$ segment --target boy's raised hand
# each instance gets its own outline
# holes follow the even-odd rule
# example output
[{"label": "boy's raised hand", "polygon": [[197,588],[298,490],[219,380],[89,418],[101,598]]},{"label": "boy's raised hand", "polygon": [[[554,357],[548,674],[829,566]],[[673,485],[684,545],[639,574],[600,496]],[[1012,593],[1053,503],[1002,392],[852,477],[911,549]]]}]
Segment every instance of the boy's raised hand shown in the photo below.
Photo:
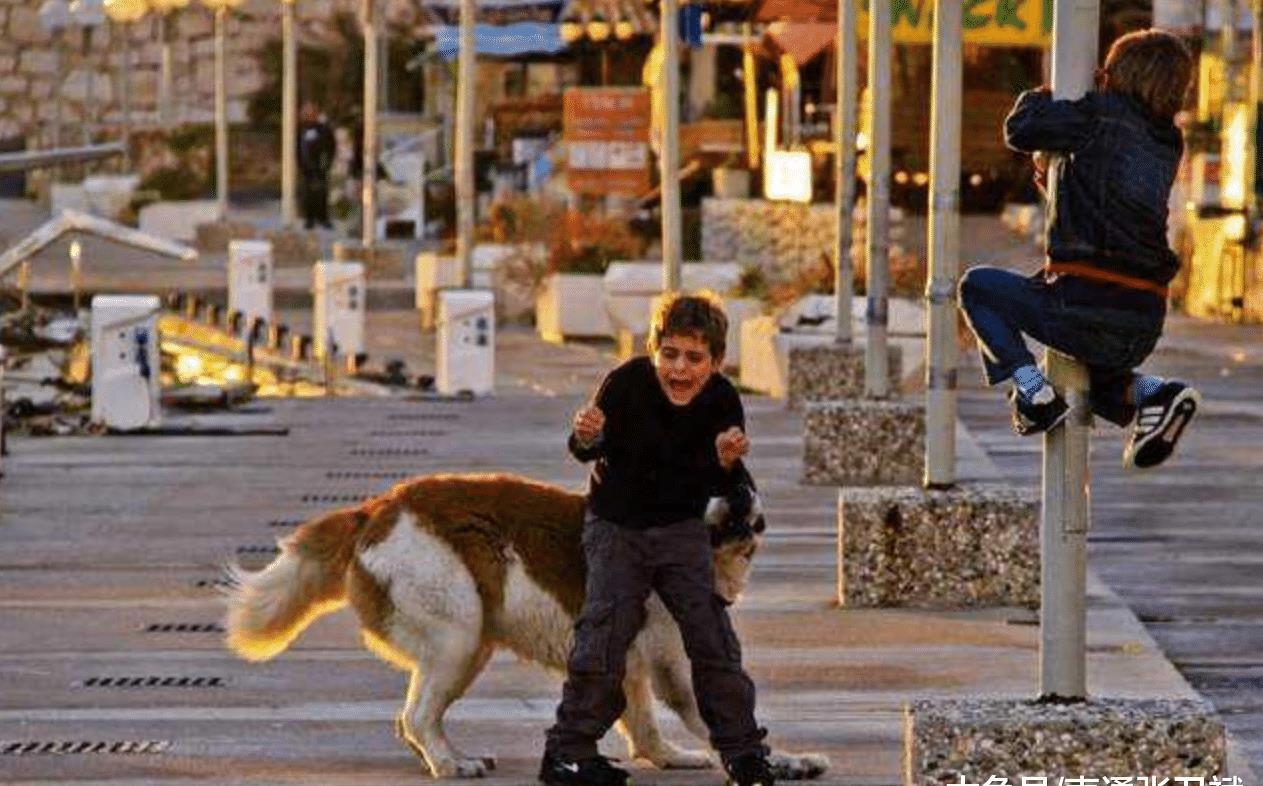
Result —
[{"label": "boy's raised hand", "polygon": [[603,413],[598,407],[593,406],[580,409],[575,415],[573,423],[575,435],[582,444],[589,445],[597,440],[605,426],[605,417]]},{"label": "boy's raised hand", "polygon": [[731,469],[738,459],[746,455],[749,450],[749,440],[740,427],[734,426],[716,436],[716,446],[720,464],[726,470]]}]

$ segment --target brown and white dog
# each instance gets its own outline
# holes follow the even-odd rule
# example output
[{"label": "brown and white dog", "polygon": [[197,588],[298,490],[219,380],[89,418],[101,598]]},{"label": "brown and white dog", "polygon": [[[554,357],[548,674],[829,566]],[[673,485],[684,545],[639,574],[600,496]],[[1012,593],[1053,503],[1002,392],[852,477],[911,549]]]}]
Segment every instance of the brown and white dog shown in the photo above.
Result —
[{"label": "brown and white dog", "polygon": [[[442,722],[447,708],[465,692],[498,647],[555,670],[564,670],[575,620],[583,603],[586,570],[582,553],[583,497],[555,487],[508,475],[438,475],[416,478],[354,508],[340,510],[309,521],[281,543],[282,554],[259,573],[231,568],[235,586],[228,592],[227,643],[243,659],[262,662],[279,654],[316,618],[350,603],[358,615],[367,648],[412,675],[405,703],[397,719],[397,732],[437,777],[478,777],[494,762],[459,754],[447,739]],[[678,628],[656,593],[648,600],[646,624],[629,651],[624,687],[628,707],[617,725],[633,755],[663,769],[712,767],[713,757],[705,751],[682,749],[662,738],[653,713],[653,695],[677,713],[691,733],[706,741],[707,731],[694,700],[689,664]],[[741,505],[744,519],[733,523],[726,500],[714,499],[706,513],[714,530],[716,591],[731,602],[743,591],[762,527],[762,513],[756,497],[751,505]],[[827,756],[772,754],[779,778],[811,778],[828,768]]]}]

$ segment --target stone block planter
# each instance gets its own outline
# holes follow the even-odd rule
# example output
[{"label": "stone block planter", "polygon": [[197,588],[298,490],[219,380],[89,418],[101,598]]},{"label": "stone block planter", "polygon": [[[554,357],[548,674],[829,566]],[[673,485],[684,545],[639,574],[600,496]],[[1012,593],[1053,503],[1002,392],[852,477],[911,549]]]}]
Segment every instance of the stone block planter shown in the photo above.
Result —
[{"label": "stone block planter", "polygon": [[82,183],[61,183],[55,182],[50,184],[49,196],[50,211],[55,214],[64,210],[75,210],[85,212],[89,209],[87,197]]},{"label": "stone block planter", "polygon": [[360,241],[346,241],[338,241],[333,244],[333,260],[340,262],[359,262],[364,265],[365,273],[369,280],[403,279],[405,270],[403,249],[398,246],[382,243],[366,248]]},{"label": "stone block planter", "polygon": [[[613,328],[620,336],[620,346],[631,347],[633,352],[643,345],[643,338],[647,336],[654,301],[662,291],[662,264],[656,261],[636,262],[611,262],[604,276],[604,302]],[[684,291],[708,290],[720,294],[733,288],[740,279],[741,267],[732,263],[690,262],[682,265],[681,282]]]},{"label": "stone block planter", "polygon": [[266,239],[272,244],[274,265],[278,267],[308,267],[321,259],[321,248],[318,238],[312,233],[291,229],[281,229],[266,233]]},{"label": "stone block planter", "polygon": [[[215,223],[219,218],[217,202],[213,200],[190,200],[157,202],[144,206],[139,213],[139,229],[143,232],[170,240],[191,243],[198,239],[198,225]],[[225,251],[228,241],[224,241]]]},{"label": "stone block planter", "polygon": [[1025,699],[919,700],[905,707],[904,786],[943,786],[962,783],[985,784],[990,777],[1021,785],[1025,775],[1052,785],[1075,778],[1104,783],[1103,777],[1128,777],[1139,783],[1187,783],[1176,778],[1210,779],[1227,775],[1227,743],[1224,725],[1205,701],[1179,698],[1141,699],[1094,698],[1078,704],[1044,704]]},{"label": "stone block planter", "polygon": [[82,186],[88,210],[94,214],[112,220],[117,220],[121,213],[129,206],[139,183],[139,175],[100,175],[85,178]]},{"label": "stone block planter", "polygon": [[603,302],[604,287],[602,274],[554,274],[546,278],[536,301],[536,324],[539,335],[549,341],[560,342],[569,337],[609,337],[613,335],[613,329]]},{"label": "stone block planter", "polygon": [[999,484],[978,484],[931,492],[917,486],[846,488],[840,490],[838,508],[838,598],[840,605],[855,607],[948,607],[1017,606],[1038,607],[1040,580],[1039,535],[1039,501],[1034,490]]},{"label": "stone block planter", "polygon": [[258,232],[255,226],[249,222],[226,220],[219,220],[197,225],[196,230],[196,246],[199,251],[206,253],[226,253],[231,242],[237,240],[252,240],[258,238]]},{"label": "stone block planter", "polygon": [[849,400],[807,404],[805,410],[804,437],[804,482],[811,485],[874,486],[916,485],[922,482],[924,470],[925,414],[921,402]]},{"label": "stone block planter", "polygon": [[712,170],[712,181],[714,197],[718,199],[745,199],[750,196],[751,178],[749,170],[738,168],[719,167]]},{"label": "stone block planter", "polygon": [[[848,345],[831,344],[808,346],[796,346],[788,349],[787,377],[788,381],[788,405],[796,409],[806,403],[845,399],[858,399],[864,395],[865,383],[865,346],[854,342]],[[887,349],[888,383],[890,391],[897,391],[902,377],[902,349],[898,346],[890,344]]]}]

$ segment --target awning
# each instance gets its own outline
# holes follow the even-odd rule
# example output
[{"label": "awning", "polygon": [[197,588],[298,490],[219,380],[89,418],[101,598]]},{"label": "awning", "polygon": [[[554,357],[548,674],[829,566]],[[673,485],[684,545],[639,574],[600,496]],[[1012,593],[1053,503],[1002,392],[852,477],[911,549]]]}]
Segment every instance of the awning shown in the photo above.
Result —
[{"label": "awning", "polygon": [[777,22],[768,26],[765,32],[765,38],[770,41],[775,49],[790,56],[799,66],[804,65],[829,49],[834,45],[837,33],[836,24],[811,22]]},{"label": "awning", "polygon": [[[475,52],[481,56],[511,57],[532,54],[556,54],[566,49],[566,44],[561,40],[558,25],[533,22],[524,22],[502,26],[479,24],[475,25]],[[443,59],[452,60],[459,55],[459,27],[454,25],[432,26],[435,39],[435,50]]]}]

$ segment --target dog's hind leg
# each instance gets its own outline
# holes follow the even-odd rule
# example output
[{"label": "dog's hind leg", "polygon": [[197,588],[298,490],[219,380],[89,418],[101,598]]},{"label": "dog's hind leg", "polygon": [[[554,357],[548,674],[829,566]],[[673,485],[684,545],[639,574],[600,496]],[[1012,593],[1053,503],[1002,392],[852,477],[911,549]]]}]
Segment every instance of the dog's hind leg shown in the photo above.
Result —
[{"label": "dog's hind leg", "polygon": [[483,777],[492,765],[483,759],[462,757],[449,742],[443,727],[443,716],[452,703],[462,695],[487,662],[491,648],[482,644],[479,628],[431,619],[422,631],[410,623],[396,624],[393,638],[396,645],[414,655],[417,664],[411,675],[406,702],[397,722],[397,730],[406,743],[424,759],[434,777]]},{"label": "dog's hind leg", "polygon": [[623,684],[626,701],[626,708],[618,723],[618,729],[628,743],[632,758],[644,759],[661,769],[702,769],[712,766],[711,758],[705,750],[685,750],[665,740],[662,735],[654,715],[653,695],[648,671],[643,659],[633,650],[628,660],[628,669]]}]

